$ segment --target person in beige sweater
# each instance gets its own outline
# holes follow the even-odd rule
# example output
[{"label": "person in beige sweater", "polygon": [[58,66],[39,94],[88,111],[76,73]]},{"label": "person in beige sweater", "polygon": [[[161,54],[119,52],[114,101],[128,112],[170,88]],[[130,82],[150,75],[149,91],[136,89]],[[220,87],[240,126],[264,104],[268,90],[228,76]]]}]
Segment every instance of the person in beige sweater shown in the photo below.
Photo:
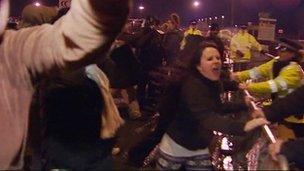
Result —
[{"label": "person in beige sweater", "polygon": [[0,170],[13,170],[22,169],[23,165],[23,156],[27,137],[29,108],[33,92],[38,79],[46,75],[51,75],[74,70],[86,65],[94,62],[96,56],[106,53],[117,35],[126,21],[129,10],[130,1],[124,0],[73,0],[71,8],[67,15],[52,25],[45,24],[45,25],[13,31],[6,31],[1,35],[0,54],[0,158]]}]

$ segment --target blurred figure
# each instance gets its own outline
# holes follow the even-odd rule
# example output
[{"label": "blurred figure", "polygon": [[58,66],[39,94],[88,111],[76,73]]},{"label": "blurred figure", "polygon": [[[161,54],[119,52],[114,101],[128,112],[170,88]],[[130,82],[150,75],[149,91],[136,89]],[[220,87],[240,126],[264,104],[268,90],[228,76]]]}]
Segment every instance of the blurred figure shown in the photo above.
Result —
[{"label": "blurred figure", "polygon": [[180,27],[180,18],[178,14],[174,13],[170,15],[170,19],[167,22],[168,27],[166,32],[165,33],[164,37],[163,44],[165,50],[165,54],[166,58],[169,63],[172,63],[173,60],[178,57],[179,51],[180,51],[179,46],[183,38],[183,34],[179,27]]},{"label": "blurred figure", "polygon": [[216,23],[212,23],[210,29],[210,33],[208,37],[207,36],[207,41],[213,41],[217,46],[219,50],[221,56],[222,62],[222,64],[225,60],[224,51],[225,49],[224,44],[219,36],[220,28],[220,26]]},{"label": "blurred figure", "polygon": [[241,70],[248,69],[248,61],[249,63],[252,56],[252,55],[251,51],[255,49],[261,52],[262,50],[262,48],[255,38],[255,37],[248,33],[247,27],[246,25],[242,25],[237,34],[232,37],[230,45],[230,49],[231,53],[230,52],[231,58],[236,62],[234,63],[238,63],[243,66],[236,66],[235,69]]},{"label": "blurred figure", "polygon": [[155,108],[155,104],[157,101],[156,97],[158,93],[156,90],[157,85],[153,84],[151,73],[156,70],[166,62],[164,49],[163,44],[164,32],[158,30],[158,22],[155,17],[151,16],[147,16],[143,27],[140,32],[134,35],[134,39],[131,43],[136,49],[141,68],[139,79],[138,78],[137,91],[138,99],[141,109],[146,111],[145,113],[149,115],[154,113]]},{"label": "blurred figure", "polygon": [[35,26],[40,25],[47,23],[52,23],[54,19],[58,14],[58,10],[57,6],[50,7],[42,5],[41,6],[37,6],[33,4],[30,4],[25,7],[24,8],[22,12],[21,20],[18,26],[18,29]]},{"label": "blurred figure", "polygon": [[201,31],[197,28],[197,22],[195,21],[191,21],[189,26],[187,30],[184,33],[184,37],[181,43],[180,49],[184,49],[185,46],[187,42],[186,41],[186,37],[189,35],[197,35],[202,36],[202,35]]}]

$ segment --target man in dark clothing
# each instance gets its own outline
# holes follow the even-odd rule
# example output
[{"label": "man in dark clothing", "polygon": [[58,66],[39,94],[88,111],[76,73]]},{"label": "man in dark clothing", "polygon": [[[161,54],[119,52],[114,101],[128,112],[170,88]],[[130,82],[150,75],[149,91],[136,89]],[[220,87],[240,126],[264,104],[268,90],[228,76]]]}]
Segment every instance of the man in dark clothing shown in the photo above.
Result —
[{"label": "man in dark clothing", "polygon": [[218,24],[216,23],[212,23],[210,29],[210,34],[208,38],[207,36],[207,41],[211,41],[211,42],[213,41],[217,46],[221,56],[222,62],[225,61],[224,52],[225,48],[223,43],[219,36],[218,36],[220,29]]},{"label": "man in dark clothing", "polygon": [[[304,85],[295,91],[284,98],[273,102],[271,106],[267,107],[262,110],[258,110],[253,113],[253,117],[261,116],[265,116],[269,121],[274,122],[279,122],[284,120],[288,116],[295,115],[299,115],[299,116],[303,115],[304,111]],[[303,168],[304,164],[304,138],[298,138],[300,139],[290,141],[286,141],[278,140],[277,143],[269,145],[269,150],[270,154],[274,157],[278,154],[282,154],[287,157],[289,162],[295,162],[298,167]]]},{"label": "man in dark clothing", "polygon": [[170,15],[170,19],[167,22],[168,26],[168,30],[169,31],[165,32],[163,44],[165,50],[165,54],[166,58],[170,64],[171,62],[179,56],[180,49],[179,49],[181,41],[183,40],[183,32],[179,29],[180,21],[179,16],[175,13],[174,13]]},{"label": "man in dark clothing", "polygon": [[[100,131],[102,124],[101,114],[105,108],[102,94],[97,84],[87,76],[84,68],[66,75],[54,78],[52,80],[45,82],[40,95],[41,107],[41,115],[43,115],[44,126],[42,146],[42,170],[61,169],[100,170],[107,169],[113,169],[110,163],[112,163],[106,159],[111,155],[112,148],[115,142],[115,138],[103,139],[100,138]],[[107,165],[105,165],[105,161],[107,161]]]},{"label": "man in dark clothing", "polygon": [[154,71],[162,65],[165,57],[164,53],[164,49],[162,45],[163,37],[163,33],[157,30],[156,23],[157,23],[155,18],[150,16],[145,20],[145,25],[139,33],[135,35],[135,38],[132,44],[137,50],[138,54],[138,59],[140,63],[142,69],[140,73],[138,84],[137,92],[139,104],[142,109],[147,109],[146,113],[150,114],[154,113],[153,108],[155,102],[154,98],[157,94],[156,89],[157,86],[153,84],[151,74]]}]

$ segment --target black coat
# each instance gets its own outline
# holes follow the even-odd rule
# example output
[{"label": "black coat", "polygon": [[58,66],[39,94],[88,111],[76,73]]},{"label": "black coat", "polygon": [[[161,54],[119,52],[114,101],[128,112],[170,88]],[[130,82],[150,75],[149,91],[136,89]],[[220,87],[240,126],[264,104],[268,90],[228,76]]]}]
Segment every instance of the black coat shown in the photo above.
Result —
[{"label": "black coat", "polygon": [[[272,122],[278,122],[282,121],[287,117],[293,115],[297,115],[302,116],[304,112],[304,86],[302,86],[294,92],[282,99],[279,99],[273,102],[272,105],[263,109],[267,119]],[[293,162],[297,162],[295,163],[299,166],[304,167],[304,139],[302,138],[294,141],[290,141],[284,144],[281,150],[281,153],[287,157],[288,161]]]},{"label": "black coat", "polygon": [[221,101],[220,96],[222,89],[220,82],[210,80],[201,75],[198,71],[193,71],[187,79],[183,83],[181,87],[179,96],[180,96],[176,109],[176,115],[174,121],[169,127],[167,132],[172,139],[179,144],[190,150],[202,149],[208,147],[212,138],[214,130],[229,134],[237,134],[239,135],[244,133],[244,123],[233,120],[227,116],[222,115],[227,112],[234,112],[247,109],[246,104],[223,104]]}]

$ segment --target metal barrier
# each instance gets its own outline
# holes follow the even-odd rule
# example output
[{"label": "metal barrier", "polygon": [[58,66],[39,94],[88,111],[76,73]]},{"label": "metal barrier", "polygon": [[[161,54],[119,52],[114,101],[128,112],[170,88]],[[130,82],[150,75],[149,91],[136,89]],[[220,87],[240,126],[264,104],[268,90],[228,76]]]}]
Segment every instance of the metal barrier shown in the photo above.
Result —
[{"label": "metal barrier", "polygon": [[[289,170],[289,165],[287,160],[285,156],[281,155],[278,155],[277,159],[279,160],[277,161],[272,160],[272,158],[268,155],[265,159],[262,164],[259,165],[262,165],[258,167],[258,169],[265,170]],[[268,125],[264,125],[263,128],[264,131],[268,138],[271,143],[276,143],[276,138],[272,132]],[[255,103],[255,102],[252,101],[250,102],[253,109],[255,110],[259,109]],[[252,97],[248,91],[246,90],[244,90],[245,95],[251,97]]]}]

